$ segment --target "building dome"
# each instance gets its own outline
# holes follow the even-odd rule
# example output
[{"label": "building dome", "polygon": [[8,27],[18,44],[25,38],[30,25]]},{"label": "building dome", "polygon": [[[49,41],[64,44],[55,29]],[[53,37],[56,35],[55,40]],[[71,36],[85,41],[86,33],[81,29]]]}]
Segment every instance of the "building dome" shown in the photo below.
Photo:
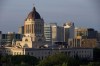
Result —
[{"label": "building dome", "polygon": [[29,13],[27,18],[25,19],[34,19],[32,20],[37,19],[41,19],[41,17],[39,13],[37,12],[35,7],[33,7],[33,10]]}]

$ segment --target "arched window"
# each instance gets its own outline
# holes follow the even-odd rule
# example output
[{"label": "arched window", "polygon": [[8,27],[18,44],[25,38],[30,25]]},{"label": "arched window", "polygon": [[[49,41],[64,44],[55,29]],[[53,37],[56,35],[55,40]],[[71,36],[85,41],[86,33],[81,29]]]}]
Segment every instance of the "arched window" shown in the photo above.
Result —
[{"label": "arched window", "polygon": [[28,45],[26,44],[22,47],[27,48],[28,48]]},{"label": "arched window", "polygon": [[25,41],[28,41],[28,39],[25,39]]}]

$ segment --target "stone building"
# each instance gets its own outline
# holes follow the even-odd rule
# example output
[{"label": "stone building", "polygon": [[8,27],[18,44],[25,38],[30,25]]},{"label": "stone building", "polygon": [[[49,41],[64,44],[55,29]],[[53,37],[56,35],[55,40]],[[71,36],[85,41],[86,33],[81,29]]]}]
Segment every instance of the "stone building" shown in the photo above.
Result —
[{"label": "stone building", "polygon": [[46,43],[43,42],[45,42],[44,31],[44,21],[41,17],[39,13],[37,12],[35,7],[32,8],[34,9],[30,12],[25,20],[24,25],[24,35],[22,39],[22,41],[18,41],[17,40],[16,45],[22,48],[34,48],[32,47],[37,48],[38,48]]}]

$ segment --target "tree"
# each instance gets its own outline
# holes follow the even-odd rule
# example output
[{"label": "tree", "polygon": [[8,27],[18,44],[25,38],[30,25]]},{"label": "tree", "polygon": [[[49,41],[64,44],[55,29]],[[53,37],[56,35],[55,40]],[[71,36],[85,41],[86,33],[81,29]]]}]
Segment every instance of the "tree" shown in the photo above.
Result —
[{"label": "tree", "polygon": [[87,65],[90,66],[100,66],[100,62],[91,62]]},{"label": "tree", "polygon": [[12,59],[12,62],[15,66],[17,64],[18,66],[18,64],[23,66],[24,64],[24,66],[27,65],[32,66],[30,65],[36,66],[34,65],[38,64],[39,60],[35,57],[26,55],[15,55],[17,56],[12,56],[11,61]]},{"label": "tree", "polygon": [[68,66],[67,63],[63,63],[62,66]]},{"label": "tree", "polygon": [[39,61],[36,57],[32,56],[24,55],[18,55],[14,56],[8,55],[4,55],[6,56],[0,56],[0,64],[3,64],[1,65],[0,66],[4,65],[3,66],[5,65],[8,66],[33,66],[37,65]]},{"label": "tree", "polygon": [[37,66],[59,66],[66,65],[66,62],[68,66],[79,66],[79,62],[78,64],[77,60],[74,59],[67,56],[65,55],[67,54],[61,53],[53,55],[52,55],[41,61],[40,62]]},{"label": "tree", "polygon": [[100,49],[98,48],[94,48],[93,55],[94,56],[93,59],[95,61],[99,61],[100,63]]}]

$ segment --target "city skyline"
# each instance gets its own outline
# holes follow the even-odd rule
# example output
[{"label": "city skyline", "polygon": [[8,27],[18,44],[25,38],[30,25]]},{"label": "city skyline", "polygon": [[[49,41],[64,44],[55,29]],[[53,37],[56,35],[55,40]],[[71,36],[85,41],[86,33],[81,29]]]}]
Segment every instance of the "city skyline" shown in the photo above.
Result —
[{"label": "city skyline", "polygon": [[0,11],[1,9],[0,14],[1,14],[0,17],[0,30],[4,32],[8,32],[9,31],[14,32],[18,32],[18,27],[23,25],[25,19],[27,14],[32,10],[32,9],[34,5],[37,9],[37,10],[44,19],[45,23],[55,22],[59,25],[63,24],[68,21],[71,21],[75,23],[75,26],[84,27],[91,28],[95,28],[93,29],[99,30],[100,28],[99,26],[100,18],[99,10],[98,5],[99,7],[98,3],[100,3],[100,1],[97,3],[98,0],[95,1],[91,0],[92,1],[88,0],[81,1],[79,0],[74,1],[72,0],[66,0],[58,1],[57,3],[57,0],[53,1],[45,1],[47,0],[39,1],[32,1],[34,0],[26,1],[28,0],[22,1],[17,0],[19,1],[8,0],[10,1],[1,1],[0,6]]},{"label": "city skyline", "polygon": [[[44,0],[16,0],[18,1],[14,0],[1,0],[0,3],[0,66],[24,66],[22,65],[29,66],[74,66],[72,65],[78,66],[82,65],[89,66],[92,64],[97,66],[100,65],[99,60],[100,62],[100,34],[99,30],[100,22],[100,12],[99,14],[100,9],[99,6],[100,0],[53,0],[48,0],[50,1]],[[92,63],[90,62],[93,61]]]}]

